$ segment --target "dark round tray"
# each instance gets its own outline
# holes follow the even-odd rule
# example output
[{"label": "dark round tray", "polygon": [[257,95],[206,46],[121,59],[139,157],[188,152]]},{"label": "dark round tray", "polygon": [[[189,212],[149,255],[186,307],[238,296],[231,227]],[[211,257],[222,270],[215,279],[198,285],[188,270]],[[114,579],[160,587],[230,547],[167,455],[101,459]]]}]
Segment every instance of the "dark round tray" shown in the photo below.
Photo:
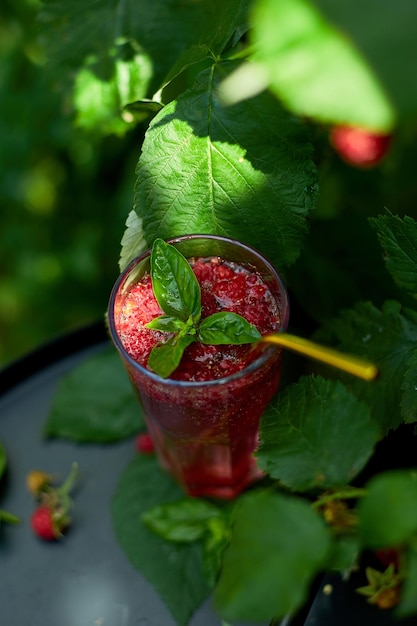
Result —
[{"label": "dark round tray", "polygon": [[[20,517],[22,522],[16,526],[5,524],[0,527],[0,607],[1,623],[8,626],[130,626],[175,626],[175,622],[153,588],[138,571],[133,568],[115,541],[110,518],[110,501],[119,477],[132,455],[133,444],[131,440],[106,446],[77,444],[58,440],[45,441],[42,437],[42,429],[59,379],[85,358],[109,346],[103,323],[97,323],[65,336],[13,363],[0,373],[0,440],[5,448],[8,460],[7,472],[1,483],[0,507]],[[75,460],[80,468],[79,487],[74,494],[73,526],[61,542],[44,543],[31,532],[29,520],[35,504],[26,487],[26,474],[33,469],[42,469],[64,479]],[[189,626],[220,626],[221,621],[207,602],[196,612]]]},{"label": "dark round tray", "polygon": [[[110,501],[119,477],[132,455],[133,444],[132,440],[110,445],[79,445],[71,442],[43,439],[42,430],[54,393],[61,378],[84,359],[110,345],[104,325],[100,321],[51,342],[12,364],[0,372],[0,442],[4,445],[8,459],[8,469],[0,484],[0,507],[20,517],[22,522],[17,526],[3,524],[0,528],[0,607],[1,623],[8,626],[168,626],[175,626],[175,622],[153,588],[138,571],[133,568],[115,541],[110,518]],[[292,619],[284,619],[280,626],[396,626],[417,626],[417,617],[396,622],[390,612],[378,611],[355,592],[352,582],[345,584],[338,575],[325,577],[313,586],[311,596],[302,611]],[[29,520],[34,507],[33,499],[26,489],[26,475],[32,469],[42,469],[64,479],[74,461],[79,463],[81,483],[75,494],[74,524],[63,541],[55,543],[44,543],[32,534]],[[212,611],[209,600],[196,612],[189,626],[221,626],[221,619]],[[404,452],[404,437],[402,436],[400,449]],[[331,594],[323,593],[329,586],[333,589]]]}]

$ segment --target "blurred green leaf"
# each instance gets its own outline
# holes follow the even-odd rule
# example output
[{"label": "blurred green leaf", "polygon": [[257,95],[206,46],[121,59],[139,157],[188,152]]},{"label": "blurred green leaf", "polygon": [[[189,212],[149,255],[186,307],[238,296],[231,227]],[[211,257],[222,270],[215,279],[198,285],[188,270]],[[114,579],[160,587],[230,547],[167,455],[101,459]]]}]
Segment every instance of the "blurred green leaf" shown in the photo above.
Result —
[{"label": "blurred green leaf", "polygon": [[365,486],[366,494],[360,501],[358,505],[359,527],[360,536],[364,546],[372,548],[396,547],[406,543],[414,536],[417,530],[417,477],[415,472],[404,470],[391,470],[380,474],[370,479]]},{"label": "blurred green leaf", "polygon": [[186,498],[170,503],[160,504],[145,512],[142,516],[142,520],[149,529],[168,541],[182,542],[187,543],[202,539],[207,532],[209,525],[209,521],[222,515],[222,510],[213,504],[201,499],[196,499]]},{"label": "blurred green leaf", "polygon": [[404,0],[399,4],[391,2],[381,2],[377,3],[373,0],[352,0],[348,2],[335,2],[331,0],[313,0],[314,5],[318,8],[330,23],[352,41],[364,57],[383,86],[388,98],[402,117],[414,117],[417,109],[417,84],[408,78],[417,73],[417,45],[415,25],[417,21],[417,6],[414,0]]},{"label": "blurred green leaf", "polygon": [[105,443],[119,440],[134,434],[143,427],[142,411],[118,354],[113,347],[103,352],[88,358],[62,378],[55,395],[44,428],[44,436],[66,438],[76,441]]},{"label": "blurred green leaf", "polygon": [[[395,112],[378,76],[354,42],[340,29],[331,24],[309,0],[259,0],[254,4],[253,25],[253,43],[256,49],[255,58],[265,71],[272,90],[291,110],[300,115],[311,117],[322,122],[337,124],[345,123],[385,132],[391,130],[395,121]],[[372,23],[367,25],[372,29]]]},{"label": "blurred green leaf", "polygon": [[141,571],[160,595],[179,626],[186,626],[191,616],[211,591],[205,578],[201,546],[197,543],[183,543],[166,541],[148,529],[140,520],[144,513],[163,503],[172,503],[183,497],[183,492],[161,468],[155,458],[143,455],[131,462],[122,475],[112,500],[112,518],[117,540],[133,566]]},{"label": "blurred green leaf", "polygon": [[325,564],[330,549],[330,538],[324,523],[306,501],[265,490],[258,490],[242,497],[236,507],[231,541],[224,553],[223,565],[214,596],[215,606],[224,618],[231,621],[240,619],[257,622],[269,620],[273,617],[280,618],[296,611],[307,598],[310,582]]},{"label": "blurred green leaf", "polygon": [[410,546],[408,547],[406,556],[407,560],[407,574],[403,582],[400,603],[395,610],[395,615],[399,618],[403,618],[415,614],[417,611],[417,547],[415,541],[412,541]]}]

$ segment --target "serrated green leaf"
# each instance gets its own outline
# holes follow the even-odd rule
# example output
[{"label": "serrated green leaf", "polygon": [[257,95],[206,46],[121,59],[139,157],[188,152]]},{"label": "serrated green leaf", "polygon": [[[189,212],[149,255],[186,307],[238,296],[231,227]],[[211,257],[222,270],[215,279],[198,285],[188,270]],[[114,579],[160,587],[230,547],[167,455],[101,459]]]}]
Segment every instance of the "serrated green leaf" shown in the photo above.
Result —
[{"label": "serrated green leaf", "polygon": [[261,420],[260,433],[260,444],[256,454],[260,468],[290,488],[302,491],[317,488],[325,489],[350,483],[353,478],[364,466],[372,453],[378,437],[378,430],[371,418],[369,410],[365,404],[361,402],[340,383],[318,377],[302,377],[300,381],[284,390],[266,410]]},{"label": "serrated green leaf", "polygon": [[380,474],[374,477],[365,485],[366,495],[358,504],[359,532],[363,545],[372,548],[396,547],[407,542],[417,532],[417,477],[415,473],[407,470],[392,470]]},{"label": "serrated green leaf", "polygon": [[164,343],[156,345],[152,350],[149,356],[148,363],[148,367],[161,377],[166,378],[175,371],[179,364],[185,350],[195,339],[195,335],[175,335],[174,337],[170,338]]},{"label": "serrated green leaf", "polygon": [[324,523],[305,501],[264,490],[258,490],[242,497],[236,507],[231,543],[224,552],[223,565],[214,598],[216,607],[224,618],[231,621],[241,619],[255,622],[283,617],[296,611],[306,599],[310,582],[325,564],[330,549],[330,538]]},{"label": "serrated green leaf", "polygon": [[126,228],[121,241],[121,252],[119,262],[119,267],[121,272],[125,269],[128,264],[135,258],[144,252],[147,247],[147,244],[144,235],[142,221],[133,209],[128,215],[126,222]]},{"label": "serrated green leaf", "polygon": [[213,504],[201,499],[196,499],[186,498],[170,503],[160,504],[145,512],[142,516],[142,520],[149,529],[168,541],[182,542],[189,543],[203,538],[209,527],[207,522],[222,515],[222,511]]},{"label": "serrated green leaf", "polygon": [[195,323],[199,320],[201,313],[201,293],[199,284],[196,277],[187,260],[175,246],[168,244],[158,237],[154,242],[152,247],[150,271],[151,275],[153,292],[160,307],[168,316],[176,317],[186,322],[191,318]]},{"label": "serrated green leaf", "polygon": [[315,204],[317,193],[317,173],[311,158],[312,154],[307,128],[303,123],[284,111],[273,96],[266,93],[234,107],[222,107],[216,95],[217,86],[235,64],[220,63],[200,74],[195,86],[168,105],[152,120],[146,135],[138,165],[135,199],[135,209],[142,220],[146,238],[151,241],[156,237],[166,238],[191,233],[210,233],[230,236],[244,241],[260,249],[279,267],[291,264],[298,256],[307,227],[307,215]]},{"label": "serrated green leaf", "polygon": [[134,434],[143,427],[142,412],[119,356],[114,349],[110,349],[88,358],[63,377],[53,398],[51,409],[44,427],[44,436],[70,439],[76,441],[105,443],[115,441]]},{"label": "serrated green leaf", "polygon": [[417,85],[412,81],[408,81],[408,77],[417,73],[417,50],[414,24],[417,19],[417,6],[414,0],[402,0],[401,10],[392,2],[376,4],[374,0],[355,0],[351,2],[335,2],[331,0],[314,0],[314,4],[319,8],[331,23],[349,38],[363,54],[375,71],[396,108],[404,115],[414,114],[417,104]]},{"label": "serrated green leaf", "polygon": [[346,123],[381,131],[389,131],[393,127],[395,120],[394,110],[376,74],[354,43],[328,21],[309,0],[259,0],[255,4],[253,18],[253,34],[252,41],[256,48],[256,61],[261,64],[269,79],[271,88],[282,101],[295,113],[328,123]]},{"label": "serrated green leaf", "polygon": [[410,309],[403,309],[397,301],[387,301],[380,310],[370,303],[360,302],[352,309],[344,311],[339,317],[326,323],[322,330],[317,336],[322,341],[331,345],[336,345],[340,350],[352,353],[365,358],[376,364],[381,372],[379,378],[371,384],[356,380],[350,381],[349,385],[358,397],[366,401],[371,410],[372,415],[380,427],[382,435],[395,428],[405,419],[409,419],[408,402],[404,400],[405,415],[401,413],[402,399],[402,387],[409,361],[415,350],[417,339],[417,312]]},{"label": "serrated green leaf", "polygon": [[197,337],[200,342],[213,345],[226,344],[241,344],[254,343],[260,339],[261,335],[254,325],[250,324],[247,320],[240,315],[232,312],[223,311],[211,315],[201,321],[198,330]]},{"label": "serrated green leaf", "polygon": [[413,218],[406,216],[402,218],[386,211],[384,215],[381,215],[376,218],[371,218],[370,222],[377,232],[378,238],[384,251],[384,260],[387,268],[398,285],[406,290],[415,297],[417,297],[417,223]]},{"label": "serrated green leaf", "polygon": [[194,543],[186,544],[165,541],[149,530],[141,521],[142,515],[153,507],[161,504],[176,501],[184,496],[183,492],[159,466],[155,458],[142,455],[131,462],[122,475],[112,500],[112,519],[117,541],[134,567],[141,571],[154,587],[180,626],[187,626],[190,617],[210,593],[210,588],[206,581],[200,545]]}]

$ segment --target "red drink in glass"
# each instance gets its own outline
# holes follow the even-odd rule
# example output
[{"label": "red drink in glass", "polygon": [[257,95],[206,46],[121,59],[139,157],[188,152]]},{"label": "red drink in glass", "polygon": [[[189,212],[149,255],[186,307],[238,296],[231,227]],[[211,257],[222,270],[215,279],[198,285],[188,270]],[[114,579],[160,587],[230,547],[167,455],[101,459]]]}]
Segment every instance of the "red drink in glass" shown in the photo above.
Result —
[{"label": "red drink in glass", "polygon": [[[145,328],[145,324],[162,313],[152,291],[149,269],[150,250],[129,265],[115,284],[109,304],[109,324],[112,337],[143,407],[148,428],[161,463],[186,490],[190,495],[233,498],[252,482],[262,476],[256,465],[253,453],[257,446],[260,415],[279,386],[281,353],[278,348],[246,345],[223,345],[209,346],[196,342],[187,347],[179,367],[165,380],[147,368],[147,360],[154,345],[163,340],[165,334]],[[232,311],[241,315],[265,334],[286,329],[289,309],[286,290],[278,273],[260,253],[237,241],[211,235],[191,235],[168,241],[188,259],[200,285],[202,298],[202,319],[218,311]]]}]

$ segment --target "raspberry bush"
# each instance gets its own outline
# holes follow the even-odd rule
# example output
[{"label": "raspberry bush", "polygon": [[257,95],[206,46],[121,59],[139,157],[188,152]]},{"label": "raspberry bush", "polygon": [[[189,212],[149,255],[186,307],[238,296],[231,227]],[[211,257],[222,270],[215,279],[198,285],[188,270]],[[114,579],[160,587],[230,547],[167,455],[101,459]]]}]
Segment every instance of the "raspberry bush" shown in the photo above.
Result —
[{"label": "raspberry bush", "polygon": [[[198,527],[198,540],[175,544],[173,528],[166,528],[166,540],[156,536],[161,506],[182,498],[151,455],[137,454],[121,479],[112,506],[116,536],[132,562],[158,587],[179,624],[184,624],[213,588],[216,607],[224,619],[257,621],[296,612],[304,603],[314,576],[331,568],[349,573],[370,552],[402,549],[398,570],[370,567],[365,596],[382,608],[394,605],[399,616],[417,613],[416,498],[415,463],[417,295],[417,191],[415,182],[417,89],[415,75],[417,6],[410,0],[400,9],[392,3],[336,3],[323,0],[205,0],[82,3],[78,0],[43,0],[39,24],[50,61],[45,70],[55,75],[76,124],[91,135],[137,138],[137,165],[132,207],[126,207],[126,229],[122,236],[119,270],[155,240],[195,232],[228,235],[259,248],[285,275],[292,305],[291,329],[376,362],[382,374],[374,384],[364,383],[285,355],[283,387],[263,419],[258,461],[278,486],[265,492],[260,488],[240,497],[230,511],[220,506],[216,515],[202,521],[193,507],[176,503],[164,510],[171,525]],[[106,396],[83,370],[61,388],[45,431],[77,440],[109,441],[141,431],[139,422],[117,408],[128,389]],[[177,581],[191,573],[193,591],[179,609]],[[121,380],[120,363],[109,358],[101,362],[107,380]],[[76,419],[71,410],[88,388],[88,412]],[[410,453],[399,453],[398,437],[404,430]],[[146,526],[139,523],[132,497],[146,518]],[[144,476],[152,475],[153,492],[146,491]],[[263,589],[261,601],[253,589]]]}]

